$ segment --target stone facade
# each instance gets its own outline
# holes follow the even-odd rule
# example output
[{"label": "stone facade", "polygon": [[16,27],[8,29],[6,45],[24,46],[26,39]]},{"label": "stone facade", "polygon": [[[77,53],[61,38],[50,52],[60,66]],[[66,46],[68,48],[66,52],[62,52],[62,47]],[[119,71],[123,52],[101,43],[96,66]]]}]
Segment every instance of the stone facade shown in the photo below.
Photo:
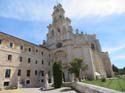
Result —
[{"label": "stone facade", "polygon": [[17,87],[19,81],[21,87],[31,87],[44,86],[45,78],[46,73],[49,73],[49,78],[50,80],[52,75],[51,70],[51,55],[49,49],[45,48],[46,47],[36,45],[22,40],[6,34],[1,32],[0,35],[1,44],[0,45],[0,82],[1,86],[13,87]]},{"label": "stone facade", "polygon": [[46,78],[44,77],[48,76],[48,81],[51,82],[52,80],[52,62],[56,60],[57,60],[61,61],[63,66],[64,80],[67,81],[71,81],[71,79],[72,75],[69,73],[68,69],[68,65],[71,60],[75,58],[80,58],[88,65],[88,69],[83,73],[81,71],[81,78],[86,78],[95,79],[96,77],[96,73],[98,73],[102,76],[105,77],[109,76],[113,76],[112,68],[111,67],[111,63],[108,54],[104,52],[102,52],[100,45],[99,40],[97,39],[95,34],[91,35],[85,34],[83,32],[79,33],[77,29],[75,34],[74,32],[71,25],[71,20],[67,17],[65,17],[65,12],[61,4],[58,4],[58,5],[54,7],[54,11],[52,14],[52,24],[49,24],[48,28],[47,41],[42,44],[44,45],[36,45],[18,38],[9,35],[2,32],[0,32],[0,87],[33,87],[44,86],[45,84]]},{"label": "stone facade", "polygon": [[75,31],[73,31],[71,24],[71,20],[67,17],[65,17],[65,12],[61,4],[56,5],[58,6],[54,6],[54,11],[52,14],[52,24],[49,24],[48,29],[47,40],[44,46],[45,46],[51,50],[53,61],[56,60],[57,60],[61,61],[64,69],[63,69],[65,80],[68,81],[71,79],[71,76],[69,72],[67,67],[69,63],[70,62],[75,58],[79,58],[83,59],[84,63],[85,63],[88,65],[88,69],[84,73],[81,73],[81,78],[88,78],[92,79],[96,78],[97,75],[95,74],[100,74],[100,76],[105,77],[107,77],[107,75],[113,76],[113,73],[111,67],[111,63],[109,59],[108,55],[104,55],[107,53],[103,52],[102,52],[100,44],[98,39],[97,39],[95,34],[91,35],[86,34],[82,32],[80,33],[78,29]]}]

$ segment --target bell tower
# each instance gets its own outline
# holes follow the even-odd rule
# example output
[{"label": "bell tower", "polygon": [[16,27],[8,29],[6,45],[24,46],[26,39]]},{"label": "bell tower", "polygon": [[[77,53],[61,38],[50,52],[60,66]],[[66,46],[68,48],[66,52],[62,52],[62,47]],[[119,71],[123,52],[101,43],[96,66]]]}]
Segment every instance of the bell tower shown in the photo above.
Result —
[{"label": "bell tower", "polygon": [[47,47],[51,49],[56,48],[57,45],[61,45],[62,47],[63,43],[62,45],[64,37],[66,37],[66,34],[70,32],[71,34],[72,32],[72,28],[70,24],[71,24],[71,22],[69,18],[67,17],[65,17],[65,12],[61,4],[56,4],[58,5],[54,6],[53,10],[54,10],[52,14],[52,24],[49,24],[48,29],[47,39],[46,46]]},{"label": "bell tower", "polygon": [[58,6],[54,6],[54,12],[52,14],[53,24],[56,23],[57,23],[63,20],[64,19],[64,15],[65,13],[64,9],[63,9],[61,4],[56,5]]}]

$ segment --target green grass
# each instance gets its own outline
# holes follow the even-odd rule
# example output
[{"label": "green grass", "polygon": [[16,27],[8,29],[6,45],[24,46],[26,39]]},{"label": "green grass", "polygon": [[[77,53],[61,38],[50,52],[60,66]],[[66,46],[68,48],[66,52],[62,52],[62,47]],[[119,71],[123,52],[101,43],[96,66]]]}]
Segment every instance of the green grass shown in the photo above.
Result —
[{"label": "green grass", "polygon": [[104,87],[116,90],[121,91],[125,91],[125,78],[117,78],[119,79],[114,79],[106,80],[106,82],[102,82],[101,80],[94,80],[90,81],[86,80],[82,81],[82,82],[90,84],[94,84],[95,85]]}]

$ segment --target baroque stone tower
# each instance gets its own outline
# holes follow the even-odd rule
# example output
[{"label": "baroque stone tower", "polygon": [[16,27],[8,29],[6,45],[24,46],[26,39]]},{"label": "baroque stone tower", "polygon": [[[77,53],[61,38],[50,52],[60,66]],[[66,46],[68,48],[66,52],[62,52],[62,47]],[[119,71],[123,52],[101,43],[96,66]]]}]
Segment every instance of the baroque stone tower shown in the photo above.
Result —
[{"label": "baroque stone tower", "polygon": [[[110,61],[107,56],[108,56],[107,53],[103,52],[102,52],[100,44],[98,39],[97,39],[95,34],[91,35],[85,34],[82,32],[80,34],[78,30],[77,29],[75,34],[74,32],[71,25],[71,20],[67,17],[65,17],[65,12],[61,4],[56,5],[58,6],[54,6],[54,10],[52,14],[52,24],[49,24],[48,28],[47,41],[45,44],[46,47],[50,49],[52,55],[53,61],[61,61],[62,63],[64,76],[64,80],[67,81],[71,80],[71,76],[72,77],[68,70],[68,68],[69,62],[70,62],[75,58],[79,58],[83,59],[83,62],[88,65],[88,69],[84,73],[81,73],[81,78],[88,78],[93,79],[97,77],[97,75],[104,76],[102,77],[107,77],[107,75],[111,76],[113,75],[112,72]],[[110,64],[108,68],[111,68],[107,70],[106,69],[106,64]],[[104,60],[105,58],[106,62],[104,62]]]},{"label": "baroque stone tower", "polygon": [[70,38],[70,34],[72,34],[72,30],[71,23],[70,19],[67,17],[65,17],[65,13],[64,9],[63,9],[61,4],[56,5],[58,6],[54,6],[54,12],[52,14],[52,24],[49,24],[48,29],[49,31],[47,35],[47,47],[51,49],[53,49],[57,47],[61,47],[62,46],[63,40],[68,39]]}]

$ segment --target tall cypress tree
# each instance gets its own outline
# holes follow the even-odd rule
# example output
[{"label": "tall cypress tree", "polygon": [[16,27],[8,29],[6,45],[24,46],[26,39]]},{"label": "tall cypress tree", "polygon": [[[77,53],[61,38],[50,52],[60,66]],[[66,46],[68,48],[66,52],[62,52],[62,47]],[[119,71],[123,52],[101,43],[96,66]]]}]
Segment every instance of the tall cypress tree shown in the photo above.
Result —
[{"label": "tall cypress tree", "polygon": [[60,88],[62,85],[62,67],[61,62],[54,62],[53,67],[53,71],[54,85],[55,88]]}]

